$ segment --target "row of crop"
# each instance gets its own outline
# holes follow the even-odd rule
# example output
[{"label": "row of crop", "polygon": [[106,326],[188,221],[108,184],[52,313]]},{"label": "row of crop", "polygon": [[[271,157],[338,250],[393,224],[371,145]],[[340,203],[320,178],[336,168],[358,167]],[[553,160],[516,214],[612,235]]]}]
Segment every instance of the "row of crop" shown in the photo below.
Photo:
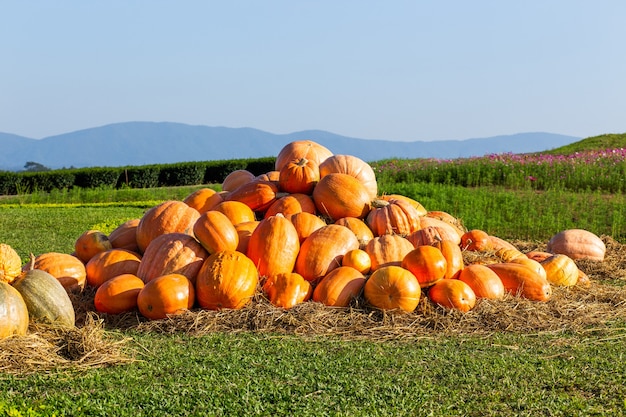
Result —
[{"label": "row of crop", "polygon": [[258,175],[273,170],[275,158],[267,157],[266,158],[192,162],[122,167],[103,167],[57,170],[34,172],[0,172],[0,195],[13,195],[37,192],[49,192],[53,190],[64,190],[78,187],[88,189],[109,188],[147,188],[204,184],[221,183],[230,172],[240,169],[245,169]]}]

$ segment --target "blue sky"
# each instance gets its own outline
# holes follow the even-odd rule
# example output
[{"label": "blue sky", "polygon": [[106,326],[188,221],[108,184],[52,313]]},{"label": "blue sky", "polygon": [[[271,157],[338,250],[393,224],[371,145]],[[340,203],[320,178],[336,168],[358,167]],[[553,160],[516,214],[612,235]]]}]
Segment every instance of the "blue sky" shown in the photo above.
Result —
[{"label": "blue sky", "polygon": [[358,0],[174,1],[150,0],[77,1],[0,0],[0,131],[37,138],[123,121],[167,121],[210,126],[251,127],[279,134],[315,128],[352,137],[409,141],[476,138],[507,134],[542,131],[583,137],[626,132],[626,2],[622,0],[537,0],[485,1]]}]

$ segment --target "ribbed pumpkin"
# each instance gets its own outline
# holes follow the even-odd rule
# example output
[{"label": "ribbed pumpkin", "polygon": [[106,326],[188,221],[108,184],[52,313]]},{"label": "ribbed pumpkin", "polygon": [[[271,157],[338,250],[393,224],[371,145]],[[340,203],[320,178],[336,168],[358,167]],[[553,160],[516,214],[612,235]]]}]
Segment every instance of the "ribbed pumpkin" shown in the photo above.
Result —
[{"label": "ribbed pumpkin", "polygon": [[193,307],[195,300],[195,289],[193,284],[184,275],[174,273],[159,276],[148,282],[144,286],[139,292],[137,296],[137,306],[141,314],[145,317],[151,320],[163,319],[170,315],[176,315],[184,313]]},{"label": "ribbed pumpkin", "polygon": [[461,242],[461,237],[464,233],[463,231],[451,224],[447,222],[434,217],[430,217],[425,215],[426,216],[420,216],[420,229],[424,229],[428,227],[433,227],[437,228],[441,237],[446,240],[451,240],[458,244]]},{"label": "ribbed pumpkin", "polygon": [[294,272],[281,273],[268,277],[262,287],[263,292],[272,304],[278,307],[289,309],[303,302],[308,300],[311,296],[313,290],[310,282],[306,281],[301,275]]},{"label": "ribbed pumpkin", "polygon": [[351,175],[364,185],[368,192],[370,200],[375,199],[378,193],[377,181],[374,171],[370,165],[361,159],[353,155],[332,155],[321,163],[319,165],[320,178],[332,173],[341,173]]},{"label": "ribbed pumpkin", "polygon": [[383,195],[376,197],[384,200],[399,199],[405,200],[415,207],[420,215],[421,216],[426,215],[428,212],[421,203],[411,198],[401,194],[383,194]]},{"label": "ribbed pumpkin", "polygon": [[215,253],[205,260],[198,274],[196,282],[196,295],[199,306],[204,309],[214,310],[227,309],[240,309],[250,302],[256,291],[259,280],[256,266],[245,254],[235,251],[225,251]]},{"label": "ribbed pumpkin", "polygon": [[561,286],[573,286],[577,283],[579,275],[578,267],[574,260],[568,256],[563,254],[556,254],[539,263],[545,269],[547,281],[554,285]]},{"label": "ribbed pumpkin", "polygon": [[501,279],[499,277],[493,270],[484,265],[478,264],[470,264],[461,270],[458,276],[458,280],[462,281],[469,285],[474,292],[475,296],[479,298],[494,299],[498,300],[503,298],[505,294],[505,289]]},{"label": "ribbed pumpkin", "polygon": [[239,236],[235,227],[228,217],[221,212],[214,210],[210,210],[201,214],[194,225],[193,230],[194,236],[206,250],[210,254],[224,250],[236,250],[239,243]]},{"label": "ribbed pumpkin", "polygon": [[313,160],[305,158],[300,158],[289,161],[279,172],[279,187],[281,191],[289,193],[301,193],[306,195],[311,194],[320,177],[319,166],[317,162]]},{"label": "ribbed pumpkin", "polygon": [[182,274],[194,284],[196,276],[208,254],[206,250],[194,237],[183,233],[168,233],[156,237],[148,246],[142,257],[142,259],[136,274],[139,277],[146,283],[162,275],[173,274]]},{"label": "ribbed pumpkin", "polygon": [[256,176],[251,172],[247,170],[243,169],[239,169],[230,172],[224,179],[221,185],[222,190],[228,192],[232,191],[242,185],[250,182],[254,180]]},{"label": "ribbed pumpkin", "polygon": [[298,141],[293,141],[283,146],[276,157],[275,166],[275,171],[280,171],[288,163],[293,160],[304,158],[314,161],[318,166],[327,158],[334,154],[329,149],[314,141],[310,140],[296,140]]},{"label": "ribbed pumpkin", "polygon": [[[429,226],[422,229],[417,230],[412,233],[406,237],[415,247],[424,245],[428,245],[435,246],[440,242],[446,240],[450,240],[450,236],[446,231],[438,227],[433,226]],[[452,236],[452,241],[454,241],[454,236]]]},{"label": "ribbed pumpkin", "polygon": [[351,301],[359,296],[366,282],[365,276],[361,272],[350,266],[341,266],[333,270],[323,277],[316,286],[313,292],[313,300],[328,306],[337,307],[348,307]]},{"label": "ribbed pumpkin", "polygon": [[394,310],[398,309],[407,312],[413,312],[417,307],[419,303],[421,295],[421,287],[415,276],[409,271],[399,266],[392,265],[379,268],[371,274],[364,286],[364,297],[369,304],[376,308],[384,310]]},{"label": "ribbed pumpkin", "polygon": [[237,232],[239,240],[236,250],[242,253],[247,253],[247,249],[250,237],[253,232],[260,222],[255,220],[256,221],[251,221],[239,223],[234,226]]},{"label": "ribbed pumpkin", "polygon": [[151,241],[158,236],[169,233],[181,233],[193,235],[193,227],[195,223],[200,216],[199,212],[182,201],[172,200],[167,200],[147,210],[142,217],[137,227],[136,235],[137,243],[141,253],[145,251]]},{"label": "ribbed pumpkin", "polygon": [[201,214],[213,208],[218,204],[221,203],[226,192],[219,192],[210,188],[201,188],[193,192],[183,199],[183,202],[189,206],[197,210]]},{"label": "ribbed pumpkin", "polygon": [[342,261],[342,266],[348,266],[353,268],[357,270],[364,275],[369,273],[371,269],[371,259],[366,251],[361,249],[354,249],[349,251],[343,256]]},{"label": "ribbed pumpkin", "polygon": [[141,262],[141,255],[134,252],[123,249],[112,249],[107,251],[98,253],[89,260],[85,267],[87,284],[94,287],[98,287],[108,280],[116,276],[124,274],[136,274]]},{"label": "ribbed pumpkin", "polygon": [[239,201],[223,201],[212,208],[211,210],[219,212],[225,215],[230,221],[234,225],[244,222],[254,221],[256,220],[256,216],[253,210],[248,206],[244,203]]},{"label": "ribbed pumpkin", "polygon": [[15,278],[21,274],[22,270],[22,262],[20,257],[13,247],[4,243],[0,243],[0,282],[6,282],[10,284]]},{"label": "ribbed pumpkin", "polygon": [[550,300],[552,293],[552,289],[549,282],[530,268],[526,266],[519,264],[505,262],[485,265],[495,272],[501,280],[505,289],[508,293],[535,301],[540,301],[544,302]]},{"label": "ribbed pumpkin", "polygon": [[112,245],[107,235],[99,230],[87,230],[76,239],[74,247],[75,247],[75,256],[79,258],[83,263],[87,263],[94,255],[112,249]]},{"label": "ribbed pumpkin", "polygon": [[20,336],[24,335],[28,332],[29,318],[28,309],[21,294],[16,289],[6,282],[0,280],[0,339],[15,335]]},{"label": "ribbed pumpkin", "polygon": [[131,311],[137,308],[137,304],[138,294],[145,285],[142,279],[132,274],[121,274],[106,281],[97,288],[94,298],[94,305],[97,311],[109,314],[119,314]]},{"label": "ribbed pumpkin", "polygon": [[433,246],[425,245],[417,247],[406,254],[402,260],[401,266],[411,272],[417,279],[422,289],[423,288],[429,287],[438,281],[443,279],[446,272],[447,262],[441,250]]},{"label": "ribbed pumpkin", "polygon": [[140,251],[136,238],[137,232],[137,227],[140,221],[139,217],[125,222],[117,226],[108,236],[113,249],[124,249],[139,253]]},{"label": "ribbed pumpkin", "polygon": [[385,234],[397,234],[406,236],[420,229],[420,215],[413,205],[402,199],[391,199],[387,200],[379,199],[374,199],[371,204],[372,208],[367,216],[366,221],[375,236],[379,236]]},{"label": "ribbed pumpkin", "polygon": [[348,251],[359,248],[359,243],[353,232],[344,226],[329,224],[319,229],[314,232],[302,242],[297,258],[294,270],[301,275],[308,281],[316,282],[335,268],[341,266],[342,258]]},{"label": "ribbed pumpkin", "polygon": [[294,226],[290,221],[280,214],[263,219],[252,233],[249,240],[246,254],[251,261],[256,265],[259,275],[264,278],[270,277],[274,275],[293,272],[296,261],[300,248],[300,244],[298,234]]},{"label": "ribbed pumpkin", "polygon": [[272,170],[265,173],[261,174],[256,177],[257,180],[267,181],[271,181],[276,183],[277,184],[278,184],[280,172],[275,170]]},{"label": "ribbed pumpkin", "polygon": [[472,288],[466,283],[457,279],[442,279],[434,284],[428,289],[427,296],[434,303],[446,308],[455,309],[464,312],[470,311],[476,305],[476,296]]},{"label": "ribbed pumpkin", "polygon": [[79,291],[83,289],[86,283],[86,268],[84,263],[75,256],[68,254],[56,252],[49,252],[38,255],[34,259],[34,265],[32,260],[23,266],[23,271],[27,271],[31,269],[35,269],[44,271],[55,277],[66,290],[71,292],[75,291]]},{"label": "ribbed pumpkin", "polygon": [[305,212],[313,214],[316,214],[316,209],[315,204],[311,196],[300,193],[294,193],[296,194],[291,194],[280,197],[266,210],[265,217],[269,217],[280,213],[288,219],[293,215],[301,212]]},{"label": "ribbed pumpkin", "polygon": [[371,261],[371,271],[375,271],[381,267],[393,265],[400,266],[406,254],[415,249],[411,242],[399,235],[386,234],[388,235],[379,236],[370,240],[364,249],[369,254]]},{"label": "ribbed pumpkin", "polygon": [[312,196],[316,206],[318,213],[329,218],[333,221],[343,217],[353,217],[365,219],[370,210],[370,200],[368,191],[357,179],[347,174],[337,173],[333,173],[322,177],[314,189]]},{"label": "ribbed pumpkin", "polygon": [[290,216],[289,219],[292,223],[297,231],[300,244],[311,234],[315,231],[325,226],[326,222],[321,218],[317,215],[306,212],[302,212],[300,213],[296,213]]},{"label": "ribbed pumpkin", "polygon": [[276,183],[268,181],[254,180],[244,184],[229,192],[225,197],[225,201],[238,201],[245,204],[255,212],[263,212],[269,208],[275,201],[278,197],[279,188]]},{"label": "ribbed pumpkin", "polygon": [[465,230],[461,221],[461,220],[457,218],[451,214],[445,211],[437,210],[431,210],[426,212],[425,216],[438,219],[448,223],[456,228],[460,230]]},{"label": "ribbed pumpkin", "polygon": [[370,240],[374,238],[374,234],[367,224],[364,219],[353,217],[344,217],[336,220],[334,224],[345,226],[353,232],[358,239],[361,250],[365,247]]},{"label": "ribbed pumpkin", "polygon": [[30,320],[33,321],[47,323],[64,327],[73,327],[75,324],[75,311],[71,300],[66,290],[61,284],[57,278],[45,271],[38,269],[29,269],[16,278],[12,285],[21,295],[27,307]]},{"label": "ribbed pumpkin", "polygon": [[549,241],[547,245],[547,251],[557,254],[564,254],[574,260],[582,259],[586,259],[598,261],[603,261],[605,256],[606,248],[605,244],[598,236],[591,232],[583,229],[569,229],[560,232],[553,236]]}]

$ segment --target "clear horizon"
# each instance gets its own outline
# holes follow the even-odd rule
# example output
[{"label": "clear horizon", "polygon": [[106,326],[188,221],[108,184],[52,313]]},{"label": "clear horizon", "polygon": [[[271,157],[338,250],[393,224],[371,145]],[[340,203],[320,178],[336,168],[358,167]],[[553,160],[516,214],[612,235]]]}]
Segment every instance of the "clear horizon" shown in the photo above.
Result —
[{"label": "clear horizon", "polygon": [[322,130],[349,137],[403,141],[463,140],[529,132],[546,132],[583,138],[608,133],[626,133],[626,55],[622,53],[626,30],[626,1],[606,0],[594,3],[578,0],[512,2],[478,1],[419,2],[405,0],[383,3],[366,0],[291,2],[285,0],[220,2],[116,1],[101,3],[72,0],[60,3],[35,0],[4,3],[0,23],[0,56],[7,65],[0,66],[0,132],[37,139],[110,124],[131,121],[171,122],[205,126],[248,127],[279,134],[308,130]]}]

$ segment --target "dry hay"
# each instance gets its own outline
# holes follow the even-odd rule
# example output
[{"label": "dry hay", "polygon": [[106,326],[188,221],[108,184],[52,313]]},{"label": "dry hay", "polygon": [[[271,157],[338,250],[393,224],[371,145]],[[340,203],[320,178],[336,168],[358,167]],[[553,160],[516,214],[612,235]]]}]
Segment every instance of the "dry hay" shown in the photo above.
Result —
[{"label": "dry hay", "polygon": [[0,340],[0,372],[4,373],[24,375],[43,372],[61,372],[67,370],[78,370],[95,368],[128,363],[134,360],[128,355],[124,346],[127,339],[112,338],[110,333],[105,330],[104,321],[92,313],[85,316],[82,325],[71,328],[55,326],[45,324],[31,323],[28,334],[24,336],[14,336]]}]

